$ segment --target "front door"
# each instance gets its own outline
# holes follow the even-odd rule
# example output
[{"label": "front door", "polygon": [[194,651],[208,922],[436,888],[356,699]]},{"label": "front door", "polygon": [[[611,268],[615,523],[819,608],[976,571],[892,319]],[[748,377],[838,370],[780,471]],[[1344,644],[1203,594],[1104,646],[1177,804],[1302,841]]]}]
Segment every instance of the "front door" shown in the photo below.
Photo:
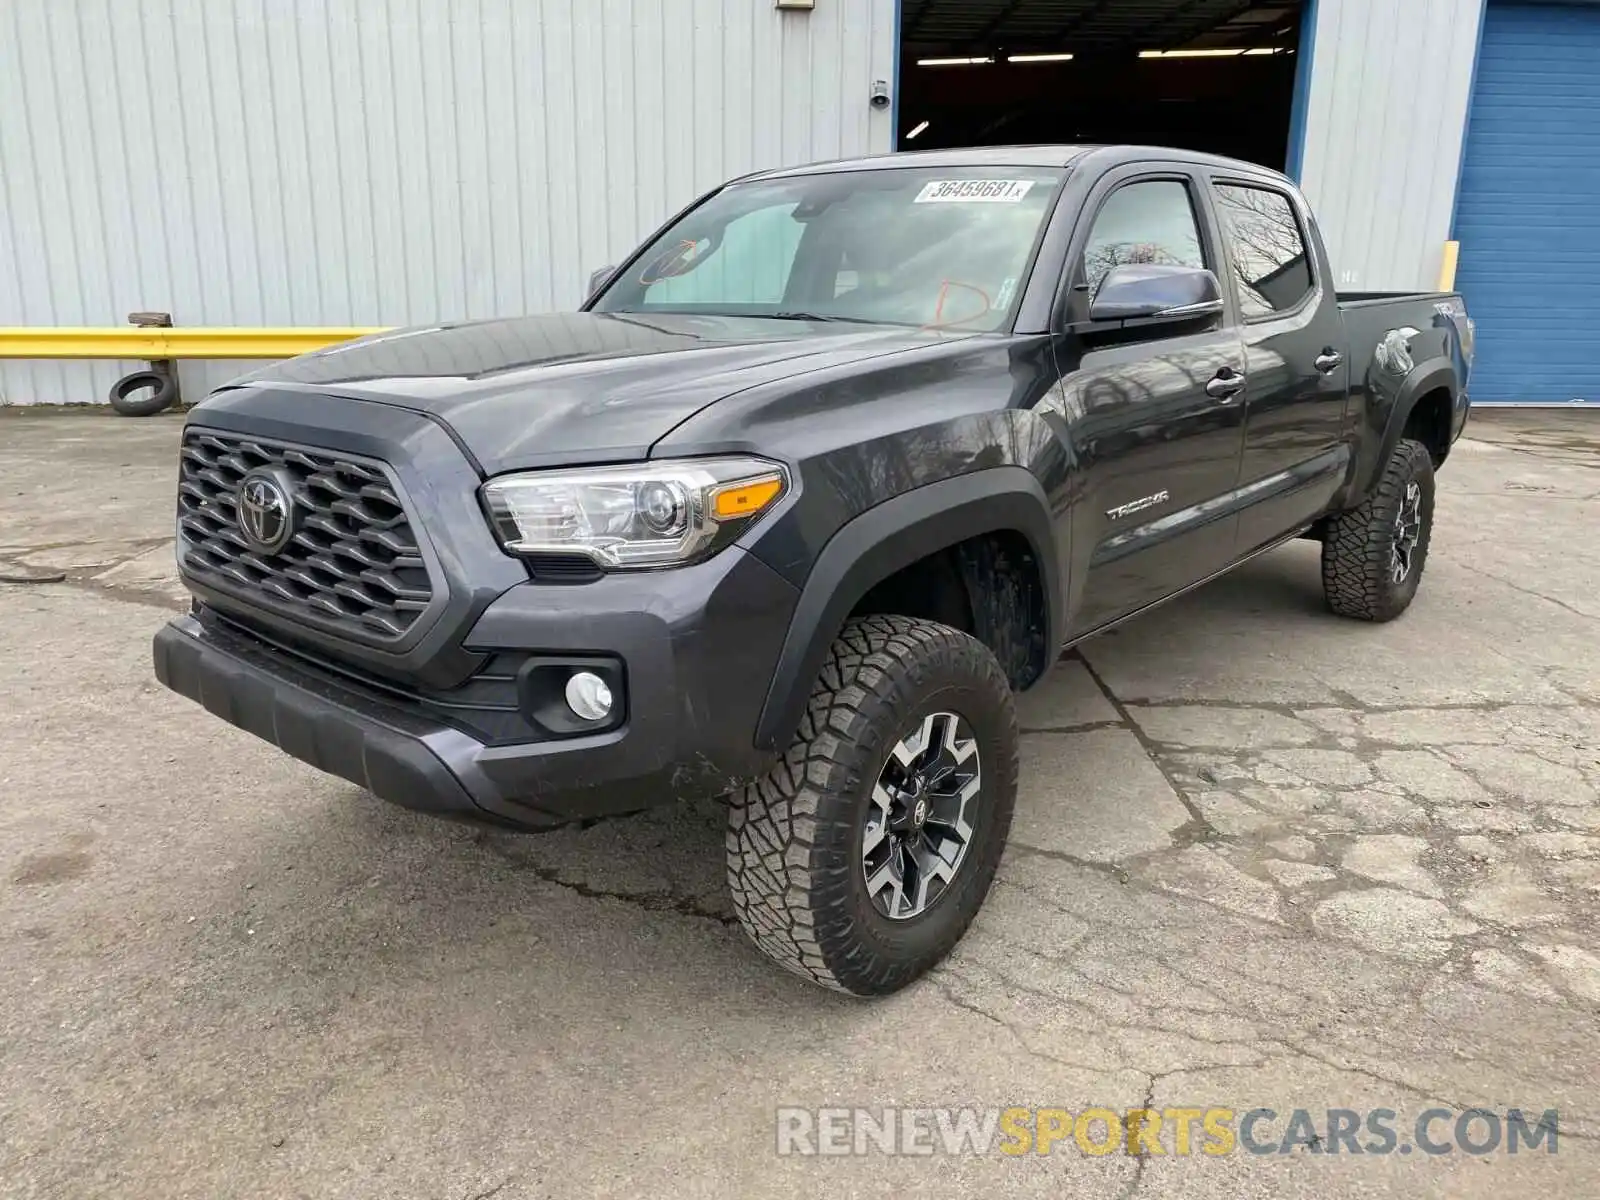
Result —
[{"label": "front door", "polygon": [[1051,401],[1076,474],[1071,499],[1070,637],[1080,635],[1171,594],[1225,567],[1234,556],[1235,513],[1227,501],[1237,482],[1243,431],[1242,344],[1232,314],[1134,330],[1097,329],[1087,316],[1096,290],[1111,267],[1127,263],[1160,263],[1219,269],[1218,242],[1204,206],[1197,201],[1198,178],[1169,166],[1157,174],[1133,168],[1110,175],[1090,199],[1068,270],[1073,273],[1066,306],[1064,335],[1057,340],[1058,387]]}]

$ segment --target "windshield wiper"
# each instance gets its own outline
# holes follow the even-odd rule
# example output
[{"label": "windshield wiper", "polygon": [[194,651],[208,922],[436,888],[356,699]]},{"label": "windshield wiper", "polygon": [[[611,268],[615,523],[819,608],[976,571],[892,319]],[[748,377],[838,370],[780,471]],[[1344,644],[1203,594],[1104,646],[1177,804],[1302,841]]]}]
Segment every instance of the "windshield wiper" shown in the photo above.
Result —
[{"label": "windshield wiper", "polygon": [[880,322],[865,318],[830,314],[821,314],[804,311],[785,310],[766,314],[758,314],[768,319],[803,320],[821,322],[834,322],[864,324],[882,324]]}]

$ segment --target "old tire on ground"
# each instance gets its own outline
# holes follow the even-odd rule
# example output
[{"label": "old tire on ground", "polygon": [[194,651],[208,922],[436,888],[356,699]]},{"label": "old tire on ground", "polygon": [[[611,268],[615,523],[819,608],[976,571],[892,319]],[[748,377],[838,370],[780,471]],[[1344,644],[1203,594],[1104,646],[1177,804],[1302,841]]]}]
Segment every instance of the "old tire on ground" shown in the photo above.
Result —
[{"label": "old tire on ground", "polygon": [[963,935],[990,888],[1009,830],[1017,786],[1018,736],[1013,699],[1004,671],[986,646],[964,633],[934,622],[895,616],[870,616],[851,620],[831,647],[793,744],[767,776],[732,796],[725,853],[733,905],[743,927],[760,949],[784,967],[826,986],[862,996],[889,994],[905,986],[943,958]]},{"label": "old tire on ground", "polygon": [[1322,573],[1327,603],[1339,615],[1375,622],[1387,621],[1403,613],[1414,597],[1425,566],[1430,541],[1435,497],[1435,480],[1429,452],[1419,441],[1402,440],[1391,456],[1374,491],[1363,504],[1330,520],[1322,548]]},{"label": "old tire on ground", "polygon": [[[162,412],[176,401],[178,394],[177,381],[171,374],[153,370],[141,370],[126,375],[117,380],[109,390],[108,399],[111,406],[119,415],[134,417],[150,416]],[[150,395],[135,398],[135,393],[152,388]]]}]

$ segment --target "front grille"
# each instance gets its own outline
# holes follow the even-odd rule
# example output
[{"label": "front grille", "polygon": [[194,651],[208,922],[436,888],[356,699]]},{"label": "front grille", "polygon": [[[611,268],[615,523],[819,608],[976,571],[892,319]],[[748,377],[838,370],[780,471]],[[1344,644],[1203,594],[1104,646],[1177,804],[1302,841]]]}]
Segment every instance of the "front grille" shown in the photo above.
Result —
[{"label": "front grille", "polygon": [[[178,500],[178,525],[183,544],[181,562],[188,575],[222,592],[356,640],[383,644],[403,637],[429,607],[435,591],[394,478],[382,464],[349,456],[201,429],[189,429],[183,439]],[[236,500],[240,481],[248,472],[262,467],[279,468],[289,481],[299,526],[289,543],[275,553],[262,553],[246,539],[239,526]]]}]

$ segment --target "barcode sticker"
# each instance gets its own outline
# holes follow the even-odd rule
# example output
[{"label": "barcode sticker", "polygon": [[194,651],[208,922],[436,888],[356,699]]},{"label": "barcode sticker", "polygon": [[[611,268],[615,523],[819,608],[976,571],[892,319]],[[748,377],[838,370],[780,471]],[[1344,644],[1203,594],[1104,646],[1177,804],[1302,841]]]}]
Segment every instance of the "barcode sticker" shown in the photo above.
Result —
[{"label": "barcode sticker", "polygon": [[989,202],[1010,203],[1019,202],[1033,186],[1033,181],[1017,180],[968,180],[931,181],[915,196],[914,203],[958,202]]}]

